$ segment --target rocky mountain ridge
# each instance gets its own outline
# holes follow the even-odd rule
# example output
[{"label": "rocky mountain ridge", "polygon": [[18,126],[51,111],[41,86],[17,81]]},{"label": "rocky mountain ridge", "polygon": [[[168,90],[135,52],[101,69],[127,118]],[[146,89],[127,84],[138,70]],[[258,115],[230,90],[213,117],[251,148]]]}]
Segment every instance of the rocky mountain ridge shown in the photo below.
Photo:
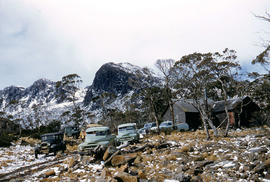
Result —
[{"label": "rocky mountain ridge", "polygon": [[[31,86],[26,88],[14,86],[7,87],[0,91],[0,111],[7,115],[11,115],[16,119],[21,119],[20,124],[28,128],[30,119],[34,122],[38,116],[42,120],[41,124],[45,124],[50,121],[55,120],[61,120],[61,116],[64,112],[73,110],[74,103],[60,96],[64,92],[57,86],[57,82],[54,82],[47,79],[39,79],[32,84]],[[147,74],[150,71],[128,63],[124,63],[116,64],[111,62],[105,64],[97,71],[92,85],[78,90],[75,95],[76,99],[75,104],[88,112],[92,112],[96,117],[100,117],[101,107],[101,102],[109,108],[113,108],[116,107],[125,110],[123,106],[132,96],[138,89],[134,84],[142,84],[147,78]],[[153,83],[160,84],[160,79],[156,75],[151,78]],[[98,121],[99,118],[92,118],[93,121],[88,120],[88,122]]]}]

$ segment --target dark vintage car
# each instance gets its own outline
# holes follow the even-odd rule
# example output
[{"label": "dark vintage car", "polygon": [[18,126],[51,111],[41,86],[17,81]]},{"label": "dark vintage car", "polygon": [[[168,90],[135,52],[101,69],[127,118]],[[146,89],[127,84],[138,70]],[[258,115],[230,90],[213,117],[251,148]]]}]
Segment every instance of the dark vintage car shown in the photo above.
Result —
[{"label": "dark vintage car", "polygon": [[63,133],[59,132],[57,133],[51,133],[45,134],[41,136],[41,144],[38,144],[35,148],[35,157],[38,158],[38,154],[44,154],[48,155],[49,153],[53,153],[55,156],[57,152],[60,151],[64,152],[66,150],[66,146],[63,140]]},{"label": "dark vintage car", "polygon": [[73,126],[68,126],[64,128],[64,135],[67,137],[72,137],[77,139],[79,137],[80,133],[79,129],[77,127]]}]

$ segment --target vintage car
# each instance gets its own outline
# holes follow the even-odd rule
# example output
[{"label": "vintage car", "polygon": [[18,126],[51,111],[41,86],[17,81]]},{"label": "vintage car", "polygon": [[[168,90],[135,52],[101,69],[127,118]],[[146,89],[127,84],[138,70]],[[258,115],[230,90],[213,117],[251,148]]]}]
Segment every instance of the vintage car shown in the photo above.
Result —
[{"label": "vintage car", "polygon": [[176,130],[179,131],[188,131],[189,129],[189,125],[186,123],[179,123],[174,126],[176,126]]},{"label": "vintage car", "polygon": [[165,121],[161,123],[160,126],[160,131],[169,132],[174,130],[179,131],[188,131],[189,129],[189,125],[186,123],[176,123],[174,128],[173,126],[173,122],[171,121]]},{"label": "vintage car", "polygon": [[78,138],[80,134],[80,132],[78,128],[79,127],[72,126],[68,126],[64,128],[64,133],[65,137],[69,137]]},{"label": "vintage car", "polygon": [[115,135],[112,135],[109,128],[105,126],[98,126],[96,127],[88,128],[86,131],[86,136],[84,142],[79,145],[78,148],[79,153],[82,155],[86,154],[90,155],[92,154],[94,149],[99,146],[104,150],[110,145],[115,145]]},{"label": "vintage car", "polygon": [[83,141],[85,139],[86,135],[86,130],[89,128],[97,127],[101,127],[104,126],[96,123],[91,123],[93,124],[89,124],[85,127],[87,128],[83,128],[80,133],[80,137]]},{"label": "vintage car", "polygon": [[58,132],[56,133],[51,133],[45,134],[41,136],[41,144],[38,144],[35,148],[35,157],[38,158],[38,154],[44,154],[48,155],[49,153],[53,153],[55,156],[57,152],[60,151],[64,152],[66,150],[66,146],[63,140],[63,134],[62,132]]},{"label": "vintage car", "polygon": [[165,121],[161,123],[159,127],[160,129],[160,131],[169,132],[173,130],[173,122],[171,121]]},{"label": "vintage car", "polygon": [[144,127],[146,131],[146,133],[149,133],[150,131],[155,129],[156,125],[156,123],[154,122],[150,122],[152,123],[148,123],[144,124]]},{"label": "vintage car", "polygon": [[117,141],[118,144],[121,144],[125,142],[138,142],[139,140],[139,134],[136,129],[136,123],[128,123],[126,124],[122,124],[118,126],[118,130]]}]

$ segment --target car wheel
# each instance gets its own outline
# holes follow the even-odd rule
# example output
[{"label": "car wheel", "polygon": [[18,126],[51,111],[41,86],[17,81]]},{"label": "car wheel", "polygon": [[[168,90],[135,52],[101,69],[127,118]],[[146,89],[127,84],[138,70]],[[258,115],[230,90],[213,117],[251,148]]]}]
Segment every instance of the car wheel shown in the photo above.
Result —
[{"label": "car wheel", "polygon": [[57,152],[55,149],[53,153],[55,157],[56,154]]},{"label": "car wheel", "polygon": [[38,154],[35,150],[35,158],[38,159]]}]

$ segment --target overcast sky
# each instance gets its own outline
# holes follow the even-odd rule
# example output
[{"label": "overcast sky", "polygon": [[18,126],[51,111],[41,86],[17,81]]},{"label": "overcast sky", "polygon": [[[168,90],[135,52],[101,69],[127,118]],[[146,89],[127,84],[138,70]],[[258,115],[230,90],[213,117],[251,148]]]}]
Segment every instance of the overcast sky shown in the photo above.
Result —
[{"label": "overcast sky", "polygon": [[171,58],[177,60],[183,56],[195,52],[208,52],[221,51],[227,47],[237,51],[238,59],[245,68],[249,69],[248,63],[264,49],[260,46],[263,40],[270,40],[270,24],[255,18],[253,14],[264,15],[265,12],[270,10],[270,0],[4,0],[3,0],[0,0],[0,89],[12,85],[27,87],[40,78],[46,78],[56,82],[67,74],[76,73],[82,77],[85,86],[91,84],[97,70],[106,62],[128,62],[142,67],[146,66],[152,67],[157,59]]}]

